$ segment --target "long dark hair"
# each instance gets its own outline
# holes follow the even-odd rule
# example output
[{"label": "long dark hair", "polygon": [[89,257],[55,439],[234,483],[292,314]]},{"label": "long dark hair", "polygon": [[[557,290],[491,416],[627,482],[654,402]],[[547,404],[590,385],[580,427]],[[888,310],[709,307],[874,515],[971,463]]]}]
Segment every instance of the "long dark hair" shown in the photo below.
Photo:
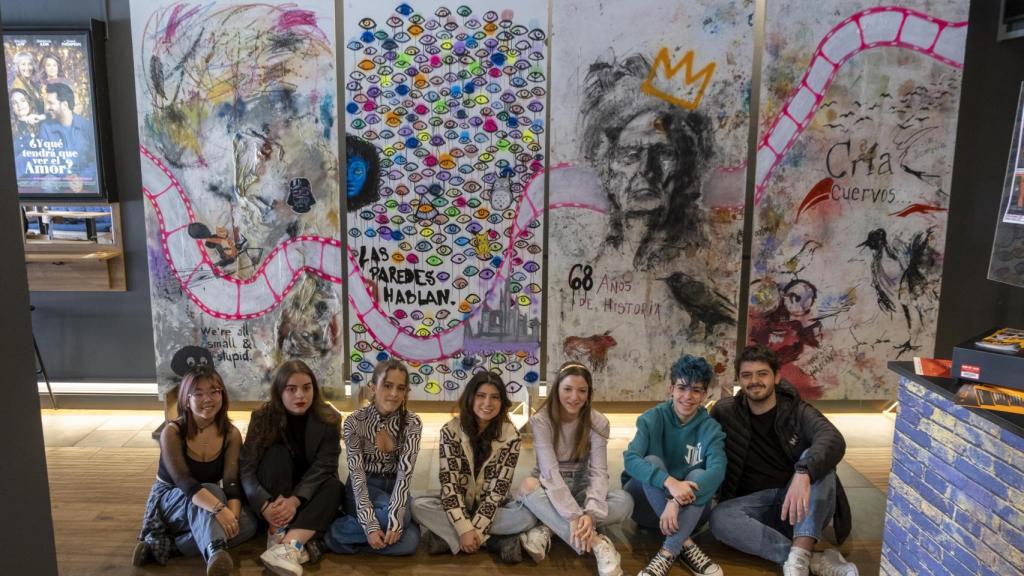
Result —
[{"label": "long dark hair", "polygon": [[554,451],[557,455],[561,436],[560,429],[564,412],[559,393],[559,388],[562,381],[569,376],[578,376],[583,378],[587,385],[587,400],[580,412],[577,428],[572,443],[573,448],[571,457],[572,461],[580,461],[588,456],[590,448],[590,434],[592,427],[592,418],[591,413],[593,393],[593,382],[592,375],[589,369],[581,363],[573,361],[569,361],[562,364],[556,375],[554,390],[549,392],[545,405],[546,411],[552,425],[553,431],[552,439]]},{"label": "long dark hair", "polygon": [[[504,423],[509,422],[508,411],[511,405],[504,382],[498,374],[488,371],[481,371],[476,373],[466,385],[460,397],[458,404],[460,424],[464,433],[469,437],[474,454],[474,461],[478,467],[490,456],[491,443],[501,435]],[[499,412],[488,424],[484,430],[479,430],[473,407],[474,399],[479,387],[486,384],[494,385],[498,390],[501,403]]]},{"label": "long dark hair", "polygon": [[231,425],[228,415],[229,403],[227,390],[221,375],[211,367],[203,367],[190,370],[185,374],[179,386],[177,404],[179,428],[184,432],[186,440],[194,438],[199,430],[189,405],[189,399],[199,384],[206,382],[221,390],[222,405],[214,418],[214,423],[222,436],[227,436]]},{"label": "long dark hair", "polygon": [[[371,381],[374,387],[378,386],[390,370],[398,370],[404,374],[407,386],[409,381],[409,374],[408,369],[404,363],[394,358],[392,358],[378,363],[375,367],[371,377]],[[408,388],[406,392],[406,397],[398,409],[399,426],[395,440],[395,446],[401,446],[406,426],[407,414],[407,409],[406,405],[408,397]],[[374,391],[374,397],[371,397],[371,401],[376,409]]]},{"label": "long dark hair", "polygon": [[305,362],[296,359],[287,361],[280,365],[274,375],[270,390],[270,399],[253,412],[247,436],[252,438],[251,447],[251,456],[256,460],[270,447],[279,442],[285,443],[287,423],[287,413],[282,398],[284,390],[290,378],[296,374],[304,374],[310,377],[312,383],[313,395],[307,415],[311,412],[313,416],[328,426],[340,427],[340,417],[336,410],[324,401],[316,376]]}]

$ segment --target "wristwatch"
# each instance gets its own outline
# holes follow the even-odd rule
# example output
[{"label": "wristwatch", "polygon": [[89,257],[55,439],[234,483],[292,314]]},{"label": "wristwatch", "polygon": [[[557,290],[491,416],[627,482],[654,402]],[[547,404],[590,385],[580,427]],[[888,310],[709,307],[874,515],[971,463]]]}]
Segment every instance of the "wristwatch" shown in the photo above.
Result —
[{"label": "wristwatch", "polygon": [[809,474],[808,466],[804,463],[798,463],[795,465],[795,469],[796,473],[805,474]]}]

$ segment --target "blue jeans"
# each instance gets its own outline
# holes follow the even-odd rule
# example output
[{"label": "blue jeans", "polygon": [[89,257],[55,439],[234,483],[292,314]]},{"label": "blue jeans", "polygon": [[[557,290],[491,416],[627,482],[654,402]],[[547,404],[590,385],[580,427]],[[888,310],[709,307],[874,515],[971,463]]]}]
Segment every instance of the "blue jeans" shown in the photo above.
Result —
[{"label": "blue jeans", "polygon": [[[424,528],[445,541],[454,555],[460,552],[460,536],[448,517],[440,497],[434,496],[423,496],[415,499],[412,505],[416,521]],[[527,531],[537,524],[537,519],[520,501],[514,500],[505,503],[496,511],[484,537],[485,541],[491,536],[516,535]],[[471,509],[465,512],[471,518],[475,510]]]},{"label": "blue jeans", "polygon": [[[164,495],[159,504],[168,533],[174,540],[176,548],[185,556],[205,555],[209,544],[216,539],[224,540],[230,548],[245,542],[253,537],[257,529],[257,520],[247,506],[242,506],[239,520],[239,532],[235,537],[229,540],[213,514],[193,504],[180,489],[175,488]],[[206,483],[201,486],[209,491],[223,503],[227,503],[226,495],[218,484]]]},{"label": "blue jeans", "polygon": [[836,496],[836,478],[834,470],[811,484],[810,505],[809,512],[803,520],[793,525],[781,519],[782,506],[788,488],[766,489],[719,503],[714,508],[711,515],[711,530],[718,541],[739,550],[781,564],[786,563],[792,544],[792,539],[798,537],[810,537],[820,540],[822,530],[826,527],[834,515]]},{"label": "blue jeans", "polygon": [[[542,523],[547,526],[566,543],[572,546],[570,521],[560,515],[551,502],[543,487],[539,487],[535,490],[521,499],[522,504]],[[626,492],[622,490],[609,490],[607,494],[607,501],[608,509],[606,518],[596,521],[596,526],[601,527],[620,523],[632,513],[633,507],[633,498]],[[575,474],[569,473],[562,473],[563,479],[578,503],[582,505],[583,501],[586,497],[588,471],[585,469]],[[582,554],[581,550],[573,546],[577,554]]]},{"label": "blue jeans", "polygon": [[[660,530],[660,516],[663,512],[671,496],[664,487],[654,487],[635,478],[631,478],[624,487],[637,503],[633,512],[633,519],[640,526]],[[677,518],[678,530],[673,534],[666,537],[661,547],[670,552],[674,557],[679,555],[683,548],[684,543],[700,523],[705,507],[701,505],[690,504],[685,506],[681,506]],[[655,455],[649,455],[644,459],[663,470],[667,469],[662,459]],[[686,480],[694,480],[698,474],[694,471],[687,476]]]},{"label": "blue jeans", "polygon": [[[392,556],[402,556],[414,554],[419,543],[420,532],[418,527],[412,519],[412,503],[408,501],[403,521],[403,532],[397,542],[378,550],[369,547],[367,536],[356,515],[356,503],[352,487],[353,483],[351,479],[344,487],[344,508],[346,513],[333,521],[325,537],[328,548],[337,553],[352,554],[364,549],[383,555]],[[367,474],[366,479],[369,500],[382,531],[386,533],[388,529],[388,511],[391,495],[394,489],[395,477],[390,476]]]}]

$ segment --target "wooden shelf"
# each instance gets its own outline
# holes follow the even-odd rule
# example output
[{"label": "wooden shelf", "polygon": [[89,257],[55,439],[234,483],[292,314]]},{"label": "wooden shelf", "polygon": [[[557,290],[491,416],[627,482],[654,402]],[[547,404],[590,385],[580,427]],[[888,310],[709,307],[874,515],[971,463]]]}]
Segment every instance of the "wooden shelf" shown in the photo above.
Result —
[{"label": "wooden shelf", "polygon": [[[90,226],[94,226],[95,219],[108,216],[111,220],[111,232],[100,235],[111,239],[110,243],[99,243],[95,241],[51,239],[44,237],[24,237],[25,256],[29,287],[30,291],[126,291],[126,285],[119,205],[112,202],[109,212],[59,211],[26,211],[26,215],[33,218],[53,217],[85,219]],[[25,203],[38,207],[38,202]]]}]

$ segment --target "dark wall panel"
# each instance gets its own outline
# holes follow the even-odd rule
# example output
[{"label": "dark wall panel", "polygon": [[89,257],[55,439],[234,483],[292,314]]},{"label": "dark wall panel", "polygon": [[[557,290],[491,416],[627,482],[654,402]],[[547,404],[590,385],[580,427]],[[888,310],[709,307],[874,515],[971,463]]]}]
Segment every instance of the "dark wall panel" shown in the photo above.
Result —
[{"label": "dark wall panel", "polygon": [[[0,492],[3,496],[5,521],[0,524],[0,548],[5,551],[2,573],[7,574],[22,574],[57,575],[57,569],[39,402],[35,381],[27,285],[20,231],[17,226],[0,226],[0,303],[0,365],[4,366],[4,401],[0,403],[0,478]],[[16,187],[10,122],[0,122],[0,190],[11,190]],[[17,201],[13,194],[0,194],[0,222],[14,222],[17,215]],[[0,102],[9,102],[5,83],[0,88]]]},{"label": "dark wall panel", "polygon": [[975,0],[971,4],[970,17],[953,176],[942,291],[937,331],[936,356],[948,358],[954,345],[995,325],[1024,326],[1024,289],[986,280],[998,209],[1001,197],[1020,87],[1024,77],[1024,39],[995,42],[1000,2]]},{"label": "dark wall panel", "polygon": [[104,0],[1,0],[5,25],[83,25],[93,18],[108,20],[107,58],[114,155],[122,212],[122,230],[126,253],[127,292],[96,293],[90,292],[33,292],[30,299],[37,309],[33,314],[32,322],[50,377],[56,379],[112,379],[155,380],[155,364],[151,320],[144,219],[140,177],[129,5],[128,0],[110,0],[109,14],[104,14]]}]

